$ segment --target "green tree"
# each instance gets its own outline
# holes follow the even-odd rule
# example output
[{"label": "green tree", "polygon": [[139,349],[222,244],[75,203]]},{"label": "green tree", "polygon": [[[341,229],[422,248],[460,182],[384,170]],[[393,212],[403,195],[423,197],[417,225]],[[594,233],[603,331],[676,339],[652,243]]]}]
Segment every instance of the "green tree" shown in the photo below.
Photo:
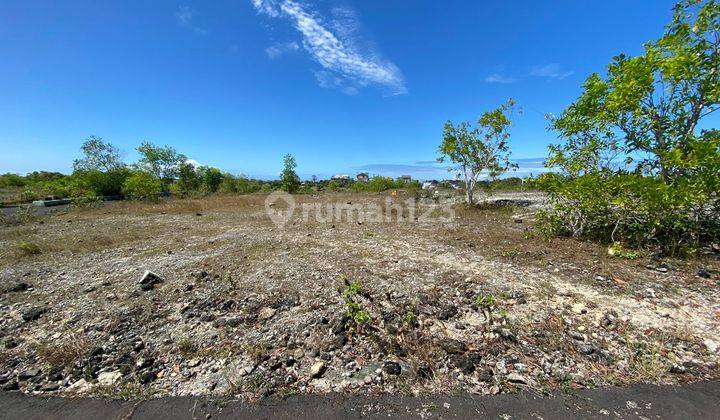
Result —
[{"label": "green tree", "polygon": [[86,139],[81,147],[84,157],[74,161],[73,165],[74,171],[88,171],[92,170],[97,171],[107,172],[125,167],[125,164],[122,162],[119,149],[108,142],[106,142],[101,138],[93,135]]},{"label": "green tree", "polygon": [[720,241],[720,131],[706,127],[705,118],[717,109],[720,98],[720,6],[716,0],[683,0],[674,7],[674,17],[659,40],[647,43],[642,54],[633,58],[619,54],[610,64],[604,77],[594,73],[585,82],[580,97],[557,118],[551,118],[550,127],[559,134],[560,144],[552,145],[546,165],[562,169],[563,175],[545,174],[538,184],[550,194],[551,208],[540,216],[540,226],[552,233],[586,237],[606,242],[620,241],[633,246],[652,247],[669,254],[695,252],[703,245]]},{"label": "green tree", "polygon": [[174,148],[167,146],[162,147],[154,145],[146,140],[137,149],[141,156],[137,164],[138,168],[152,174],[160,180],[164,190],[172,183],[177,176],[182,164],[187,161],[187,157],[177,152]]},{"label": "green tree", "polygon": [[508,143],[512,122],[511,118],[515,107],[515,102],[510,98],[508,101],[496,109],[483,113],[479,119],[477,128],[472,128],[468,122],[462,122],[456,126],[450,121],[446,122],[444,127],[443,140],[438,150],[441,156],[437,159],[440,163],[449,161],[452,165],[451,170],[458,170],[464,179],[465,184],[466,198],[469,205],[474,203],[474,189],[482,172],[487,171],[489,178],[496,178],[517,165],[510,162],[510,151]]},{"label": "green tree", "polygon": [[176,184],[178,191],[182,194],[187,194],[199,190],[201,181],[200,177],[196,170],[195,166],[186,161],[179,164],[177,172],[177,184]]},{"label": "green tree", "polygon": [[285,191],[291,194],[297,191],[300,185],[300,181],[298,176],[295,170],[297,166],[294,156],[290,154],[286,154],[284,157],[284,168],[281,174],[280,180],[281,182],[281,188]]},{"label": "green tree", "polygon": [[207,192],[216,192],[223,181],[224,174],[218,169],[213,167],[201,167],[198,172],[201,174],[203,186]]},{"label": "green tree", "polygon": [[703,118],[716,110],[720,96],[720,6],[716,1],[684,0],[675,6],[673,20],[659,40],[645,44],[644,53],[636,57],[620,55],[613,59],[604,78],[594,73],[585,82],[581,96],[558,117],[551,119],[551,126],[564,142],[551,147],[548,165],[560,167],[572,176],[610,168],[616,159],[621,159],[628,164],[635,163],[639,169],[651,174],[659,174],[665,181],[687,174],[683,165],[677,165],[677,160],[688,158],[692,143],[704,137],[696,130]]},{"label": "green tree", "polygon": [[142,200],[149,199],[154,200],[158,198],[158,194],[162,191],[162,185],[159,179],[150,173],[139,171],[129,176],[125,181],[123,185],[123,193],[130,198],[137,200]]}]

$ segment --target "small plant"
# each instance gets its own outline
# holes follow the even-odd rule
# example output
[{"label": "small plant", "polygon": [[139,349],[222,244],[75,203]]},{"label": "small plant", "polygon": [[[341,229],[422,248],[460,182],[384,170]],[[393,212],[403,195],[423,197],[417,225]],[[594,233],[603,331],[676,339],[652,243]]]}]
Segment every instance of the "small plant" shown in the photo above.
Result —
[{"label": "small plant", "polygon": [[362,294],[362,287],[361,283],[357,280],[355,280],[350,283],[347,288],[343,293],[343,296],[347,299],[352,297],[356,295]]},{"label": "small plant", "polygon": [[229,286],[230,290],[235,290],[237,287],[237,283],[230,273],[226,273],[222,278],[225,283]]},{"label": "small plant", "polygon": [[20,224],[25,224],[33,222],[37,220],[36,210],[34,206],[20,206],[17,208],[16,217]]},{"label": "small plant", "polygon": [[30,242],[25,241],[21,241],[16,245],[21,254],[25,256],[36,255],[41,253],[41,249],[37,244]]},{"label": "small plant", "polygon": [[516,257],[518,255],[519,251],[514,249],[510,250],[506,250],[501,252],[500,255],[501,256],[505,258],[509,258],[512,259]]},{"label": "small plant", "polygon": [[363,310],[361,304],[352,300],[348,300],[350,301],[346,301],[346,314],[351,321],[355,323],[356,326],[360,326],[370,321],[371,317],[367,311]]},{"label": "small plant", "polygon": [[495,304],[495,297],[492,295],[479,295],[475,300],[475,304],[479,309],[488,310],[494,306]]},{"label": "small plant", "polygon": [[178,350],[182,355],[186,357],[195,355],[198,349],[197,344],[188,338],[183,338],[177,343]]},{"label": "small plant", "polygon": [[622,245],[616,242],[611,245],[608,249],[608,254],[612,256],[631,260],[635,260],[641,256],[641,253],[637,251],[627,250],[622,247]]},{"label": "small plant", "polygon": [[404,314],[404,319],[406,323],[412,326],[416,326],[418,323],[417,315],[412,311],[407,311],[405,315]]},{"label": "small plant", "polygon": [[349,283],[347,288],[343,292],[343,296],[345,301],[346,317],[349,319],[345,327],[350,331],[358,331],[362,330],[364,324],[367,324],[371,319],[370,314],[362,308],[361,303],[356,300],[356,297],[363,293],[362,284],[357,280],[356,280]]}]

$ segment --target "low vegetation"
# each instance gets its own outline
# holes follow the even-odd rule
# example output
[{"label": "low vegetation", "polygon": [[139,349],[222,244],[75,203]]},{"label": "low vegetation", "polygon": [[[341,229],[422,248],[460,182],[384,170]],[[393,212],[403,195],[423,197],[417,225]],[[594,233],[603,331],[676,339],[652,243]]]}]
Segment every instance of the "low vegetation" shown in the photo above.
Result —
[{"label": "low vegetation", "polygon": [[543,176],[539,184],[550,196],[552,207],[542,218],[546,230],[549,234],[588,238],[606,243],[621,242],[632,247],[646,247],[670,254],[696,254],[708,245],[720,243],[720,131],[707,127],[703,121],[720,106],[720,5],[715,1],[697,1],[683,0],[676,6],[674,18],[660,39],[646,44],[644,54],[634,57],[618,55],[609,66],[605,78],[593,73],[585,82],[581,96],[558,117],[551,119],[551,126],[562,142],[552,146],[547,164],[560,172]]}]

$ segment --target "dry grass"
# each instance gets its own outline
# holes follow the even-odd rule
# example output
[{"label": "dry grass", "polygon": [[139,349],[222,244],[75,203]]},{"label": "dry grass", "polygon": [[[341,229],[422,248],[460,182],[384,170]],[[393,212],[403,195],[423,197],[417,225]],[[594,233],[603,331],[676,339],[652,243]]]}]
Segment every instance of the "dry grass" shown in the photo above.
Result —
[{"label": "dry grass", "polygon": [[67,338],[62,341],[56,341],[56,340],[38,343],[36,344],[35,349],[38,359],[43,363],[51,368],[58,369],[63,369],[72,367],[76,361],[89,352],[94,346],[91,340],[81,336],[70,333]]}]

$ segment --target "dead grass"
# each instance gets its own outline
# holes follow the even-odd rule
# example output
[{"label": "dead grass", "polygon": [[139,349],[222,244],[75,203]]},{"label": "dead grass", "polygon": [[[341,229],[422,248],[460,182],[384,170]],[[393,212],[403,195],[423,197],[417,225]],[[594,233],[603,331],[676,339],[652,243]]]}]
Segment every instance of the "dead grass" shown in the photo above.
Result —
[{"label": "dead grass", "polygon": [[58,369],[62,369],[69,368],[84,355],[88,353],[94,347],[94,343],[85,337],[73,334],[65,334],[70,336],[62,341],[56,341],[56,340],[37,343],[35,349],[38,359],[51,368]]}]

